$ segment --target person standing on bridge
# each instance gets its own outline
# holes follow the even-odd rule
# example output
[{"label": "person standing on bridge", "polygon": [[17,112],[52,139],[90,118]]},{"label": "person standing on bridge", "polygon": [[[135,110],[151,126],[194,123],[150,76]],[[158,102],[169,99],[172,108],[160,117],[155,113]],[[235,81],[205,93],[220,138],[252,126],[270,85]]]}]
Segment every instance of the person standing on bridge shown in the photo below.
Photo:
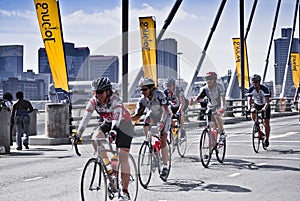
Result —
[{"label": "person standing on bridge", "polygon": [[[109,132],[111,137],[110,141],[116,140],[116,145],[118,149],[118,155],[121,166],[122,190],[119,195],[119,200],[130,200],[130,196],[128,191],[128,187],[130,178],[130,174],[127,173],[130,172],[130,168],[128,160],[132,139],[134,134],[134,130],[133,125],[131,121],[130,114],[125,108],[118,94],[115,94],[112,89],[112,85],[110,79],[107,77],[102,77],[102,78],[93,80],[91,86],[94,95],[89,101],[86,106],[85,112],[78,128],[78,131],[74,138],[74,143],[78,143],[78,142],[84,131],[91,117],[93,112],[96,111],[99,115],[101,120],[103,120],[95,132],[92,138],[96,140],[98,138],[104,138],[105,134]],[[103,151],[100,153],[105,163],[109,169],[111,169],[110,162],[108,157],[107,152]]]},{"label": "person standing on bridge", "polygon": [[137,104],[135,114],[132,115],[131,118],[134,122],[140,119],[147,107],[150,110],[147,113],[144,122],[144,133],[146,137],[149,130],[149,126],[159,123],[160,138],[161,144],[161,152],[163,160],[163,167],[161,172],[160,177],[163,181],[166,181],[169,171],[167,164],[168,160],[168,155],[167,142],[168,133],[170,128],[171,118],[171,112],[168,106],[168,102],[167,98],[163,92],[156,87],[155,88],[155,83],[152,79],[148,78],[142,78],[139,85],[141,90],[142,96]]},{"label": "person standing on bridge", "polygon": [[183,89],[176,86],[175,79],[171,78],[169,78],[165,81],[165,85],[164,94],[166,95],[169,102],[171,111],[172,111],[173,117],[174,119],[174,117],[179,120],[181,126],[181,130],[182,134],[181,137],[184,138],[186,134],[184,124],[184,115],[188,106],[188,103],[184,95],[184,93]]},{"label": "person standing on bridge", "polygon": [[221,115],[225,111],[226,107],[225,98],[225,91],[223,85],[217,82],[217,74],[214,72],[208,72],[205,77],[207,83],[205,86],[201,87],[198,96],[194,97],[196,98],[190,100],[190,105],[192,105],[196,103],[198,103],[203,99],[207,97],[211,104],[215,107],[215,112],[214,110],[213,115],[218,125],[217,125],[220,130],[220,141],[224,141],[226,137],[226,134],[225,134],[223,121]]},{"label": "person standing on bridge", "polygon": [[300,81],[298,84],[298,87],[295,92],[294,99],[294,103],[295,105],[298,104],[298,108],[299,122],[300,124]]},{"label": "person standing on bridge", "polygon": [[[254,122],[256,118],[256,114],[255,111],[257,110],[261,110],[263,111],[262,115],[264,123],[266,136],[264,144],[265,144],[265,148],[269,146],[270,126],[270,118],[271,114],[270,103],[270,92],[268,88],[264,85],[260,83],[261,81],[261,76],[256,74],[254,74],[251,80],[253,85],[249,88],[246,94],[248,97],[248,110],[252,112],[252,119]],[[253,110],[250,109],[253,108]]]},{"label": "person standing on bridge", "polygon": [[29,150],[29,145],[28,147],[29,142],[28,131],[30,123],[30,118],[29,113],[33,112],[34,110],[33,106],[32,105],[29,100],[24,100],[24,96],[22,91],[20,91],[16,93],[17,102],[14,103],[12,107],[11,115],[10,120],[10,127],[11,131],[12,129],[15,124],[16,128],[16,138],[17,150],[22,150],[22,141],[23,133],[25,136],[23,142],[24,147]]}]

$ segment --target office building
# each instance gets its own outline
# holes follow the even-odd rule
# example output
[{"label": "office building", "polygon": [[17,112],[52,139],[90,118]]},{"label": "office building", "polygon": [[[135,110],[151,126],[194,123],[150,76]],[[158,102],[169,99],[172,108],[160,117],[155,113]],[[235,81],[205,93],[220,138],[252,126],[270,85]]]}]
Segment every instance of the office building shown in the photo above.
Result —
[{"label": "office building", "polygon": [[[67,71],[68,79],[69,81],[73,81],[77,80],[79,81],[84,80],[88,80],[88,76],[89,62],[90,51],[88,47],[83,47],[75,48],[74,43],[64,43],[65,56],[66,60]],[[40,48],[38,52],[39,63],[38,64],[39,73],[47,73],[51,74],[51,72],[45,48]]]},{"label": "office building", "polygon": [[7,45],[5,46],[0,46],[0,80],[5,80],[10,77],[20,77],[22,72],[23,72],[23,45]]},{"label": "office building", "polygon": [[111,81],[111,82],[118,83],[119,81],[119,60],[117,56],[111,56],[97,55],[93,55],[89,57],[90,61],[89,76],[89,80],[92,80],[101,77],[109,77]]},{"label": "office building", "polygon": [[[275,49],[275,58],[274,56],[275,61],[274,65],[275,75],[275,82],[276,96],[279,96],[282,90],[283,83],[285,71],[288,55],[289,50],[289,46],[292,30],[291,28],[282,28],[281,31],[281,38],[276,39],[274,40],[275,44],[274,51]],[[293,96],[294,95],[292,90],[290,90],[294,88],[294,85],[292,77],[291,65],[289,65],[287,75],[285,92],[284,96],[289,97]],[[295,38],[293,38],[292,43],[292,47],[291,51],[294,52],[299,52],[299,39]]]},{"label": "office building", "polygon": [[175,39],[167,38],[168,39],[161,40],[158,45],[157,50],[157,68],[158,78],[166,79],[170,77],[175,78],[175,80],[178,76],[177,75],[177,42]]}]

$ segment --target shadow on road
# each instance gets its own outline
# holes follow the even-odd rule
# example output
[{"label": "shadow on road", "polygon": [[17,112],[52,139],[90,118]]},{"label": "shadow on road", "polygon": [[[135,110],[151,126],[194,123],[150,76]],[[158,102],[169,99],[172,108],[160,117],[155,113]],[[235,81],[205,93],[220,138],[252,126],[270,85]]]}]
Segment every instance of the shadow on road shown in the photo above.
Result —
[{"label": "shadow on road", "polygon": [[185,180],[176,180],[170,179],[165,184],[153,186],[148,186],[147,190],[151,191],[160,192],[168,192],[189,191],[200,191],[221,192],[239,192],[237,193],[246,192],[251,192],[249,189],[242,187],[234,185],[214,184],[207,184],[203,181],[197,180],[189,180],[191,179]]}]

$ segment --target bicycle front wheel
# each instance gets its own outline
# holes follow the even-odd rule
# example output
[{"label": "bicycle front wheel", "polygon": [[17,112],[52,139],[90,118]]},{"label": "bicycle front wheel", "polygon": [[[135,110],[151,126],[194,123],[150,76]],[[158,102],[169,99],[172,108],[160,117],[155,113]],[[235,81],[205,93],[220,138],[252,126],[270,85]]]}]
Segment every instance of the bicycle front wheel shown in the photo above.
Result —
[{"label": "bicycle front wheel", "polygon": [[258,153],[261,139],[259,138],[261,138],[259,134],[259,128],[257,124],[256,123],[253,125],[252,134],[252,142],[253,148],[256,153]]},{"label": "bicycle front wheel", "polygon": [[209,163],[211,159],[212,150],[211,143],[210,134],[208,129],[205,129],[202,133],[200,139],[200,158],[202,165],[206,168],[208,168]]},{"label": "bicycle front wheel", "polygon": [[179,128],[178,133],[178,138],[177,149],[179,156],[184,157],[185,153],[186,153],[187,145],[187,136],[185,132],[183,133],[181,128]]},{"label": "bicycle front wheel", "polygon": [[153,159],[152,150],[150,150],[148,143],[151,143],[149,142],[144,141],[139,151],[138,162],[138,172],[140,184],[142,185],[142,187],[146,189],[150,181],[152,175],[152,171],[153,165],[152,163]]},{"label": "bicycle front wheel", "polygon": [[223,163],[225,158],[226,148],[226,139],[221,142],[218,142],[216,146],[216,154],[217,160],[221,163]]},{"label": "bicycle front wheel", "polygon": [[96,158],[92,158],[90,159],[89,159],[84,168],[82,173],[81,182],[81,197],[83,201],[100,200],[106,201],[108,193],[107,192],[107,181],[105,176],[104,171],[100,164],[98,163]]},{"label": "bicycle front wheel", "polygon": [[[135,201],[137,200],[138,190],[138,176],[136,164],[134,159],[132,155],[130,153],[129,155],[128,161],[129,165],[129,172],[124,172],[123,176],[129,174],[129,177],[128,190],[131,200]],[[119,162],[118,167],[118,187],[121,191],[122,189],[123,184],[122,177],[121,165]]]}]

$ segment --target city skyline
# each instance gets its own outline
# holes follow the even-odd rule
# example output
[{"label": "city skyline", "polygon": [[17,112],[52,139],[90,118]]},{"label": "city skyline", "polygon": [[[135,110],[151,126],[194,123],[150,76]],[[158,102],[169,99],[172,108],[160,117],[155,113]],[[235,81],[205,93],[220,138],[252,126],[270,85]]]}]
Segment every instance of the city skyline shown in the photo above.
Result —
[{"label": "city skyline", "polygon": [[[75,43],[77,47],[83,46],[91,48],[91,54],[114,55],[121,56],[120,38],[121,28],[121,0],[88,0],[86,1],[59,1],[62,19],[64,41]],[[178,51],[183,53],[180,57],[180,66],[184,69],[193,69],[198,64],[202,49],[208,36],[221,2],[217,0],[205,1],[190,1],[184,0],[163,38],[175,38],[178,42]],[[38,49],[43,47],[41,36],[38,25],[33,1],[16,0],[12,2],[7,0],[1,0],[0,5],[0,45],[24,45],[24,71],[31,69],[37,73]],[[221,76],[227,74],[227,70],[234,70],[235,64],[231,38],[239,36],[239,0],[232,0],[227,2],[206,54],[207,58],[200,72],[202,74],[209,70],[215,70]],[[272,29],[277,1],[273,0],[258,1],[257,7],[247,41],[250,76],[254,73],[262,74]],[[157,30],[157,36],[175,1],[143,0],[145,1],[131,0],[129,4],[129,29],[130,33],[129,50],[129,72],[133,71],[142,65],[140,50],[140,43],[138,25],[138,16],[156,16]],[[295,0],[283,0],[282,3],[274,38],[280,38],[281,28],[292,27]],[[269,60],[269,66],[266,81],[274,78],[274,43]],[[245,1],[245,28],[252,8],[252,1]],[[181,76],[188,81],[191,70],[187,70],[188,74],[183,71]],[[294,37],[298,39],[298,29],[296,28]]]}]

